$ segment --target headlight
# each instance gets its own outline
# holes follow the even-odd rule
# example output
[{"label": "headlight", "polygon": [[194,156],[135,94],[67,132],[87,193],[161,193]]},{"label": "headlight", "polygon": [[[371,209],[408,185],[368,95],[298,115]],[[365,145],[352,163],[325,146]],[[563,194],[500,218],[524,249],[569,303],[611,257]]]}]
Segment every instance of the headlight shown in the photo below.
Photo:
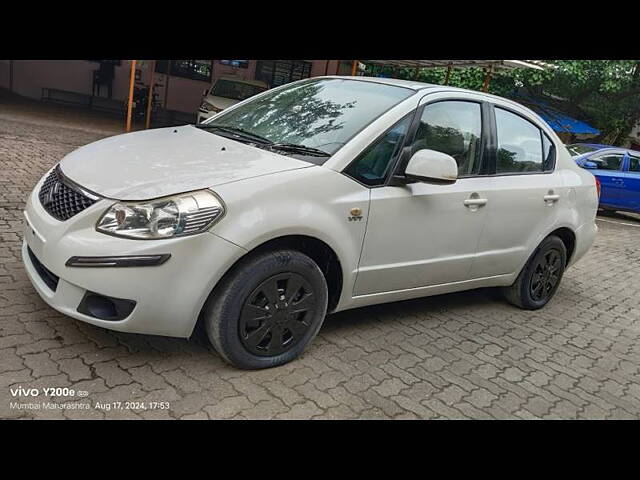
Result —
[{"label": "headlight", "polygon": [[206,101],[203,101],[200,107],[200,111],[204,113],[217,113],[223,110],[222,108],[219,108],[210,103]]},{"label": "headlight", "polygon": [[99,220],[96,226],[97,230],[103,233],[136,239],[157,239],[194,234],[202,232],[206,230],[224,215],[224,205],[218,197],[208,190],[203,190],[142,202],[119,202],[111,206]]},{"label": "headlight", "polygon": [[222,111],[222,109],[217,107],[206,101],[203,101],[200,107],[200,111],[206,113],[217,113],[221,111]]}]

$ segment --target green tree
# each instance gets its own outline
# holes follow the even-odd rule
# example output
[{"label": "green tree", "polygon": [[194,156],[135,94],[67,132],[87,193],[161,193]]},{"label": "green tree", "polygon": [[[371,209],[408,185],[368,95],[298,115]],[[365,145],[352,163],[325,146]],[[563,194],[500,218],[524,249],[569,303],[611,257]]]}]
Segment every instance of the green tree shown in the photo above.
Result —
[{"label": "green tree", "polygon": [[544,74],[532,81],[529,73],[519,71],[520,79],[526,89],[537,96],[555,98],[558,107],[570,115],[589,122],[602,132],[600,139],[606,143],[619,144],[624,142],[632,129],[640,120],[640,60],[564,60],[551,62],[556,68],[545,71]]},{"label": "green tree", "polygon": [[[561,111],[591,124],[601,131],[600,140],[607,143],[616,144],[624,143],[633,127],[640,122],[640,60],[546,60],[552,67],[542,70],[517,68],[494,73],[489,88],[490,93],[508,97],[520,89],[534,96],[548,100]],[[446,68],[420,69],[396,69],[384,68],[382,72],[397,78],[413,79],[429,83],[443,84],[446,74]],[[452,70],[449,81],[449,85],[475,90],[481,90],[486,73],[484,69],[476,68],[461,68]]]}]

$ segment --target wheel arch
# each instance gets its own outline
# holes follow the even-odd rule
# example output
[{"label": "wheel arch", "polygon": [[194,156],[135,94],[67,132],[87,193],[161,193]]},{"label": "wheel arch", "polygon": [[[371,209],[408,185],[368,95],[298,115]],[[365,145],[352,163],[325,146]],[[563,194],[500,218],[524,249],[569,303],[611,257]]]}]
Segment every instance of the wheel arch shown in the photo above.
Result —
[{"label": "wheel arch", "polygon": [[567,227],[560,227],[550,233],[546,236],[556,236],[560,238],[564,244],[567,251],[567,265],[569,265],[571,261],[574,251],[575,253],[576,240],[576,236],[573,230]]},{"label": "wheel arch", "polygon": [[[324,241],[310,235],[288,234],[268,239],[248,250],[233,263],[225,272],[210,292],[209,297],[215,291],[218,285],[222,283],[227,276],[231,274],[240,263],[249,257],[267,251],[281,249],[289,249],[298,251],[308,256],[317,263],[325,277],[328,289],[328,302],[327,313],[333,312],[340,300],[343,284],[343,277],[342,264],[334,249]],[[206,307],[202,305],[200,312]]]},{"label": "wheel arch", "polygon": [[308,256],[317,263],[326,279],[328,290],[328,302],[327,313],[331,312],[335,309],[339,302],[342,290],[343,282],[343,278],[342,265],[337,254],[332,247],[322,240],[308,235],[283,235],[266,241],[260,244],[248,252],[245,256],[276,249],[290,249],[298,251]]}]

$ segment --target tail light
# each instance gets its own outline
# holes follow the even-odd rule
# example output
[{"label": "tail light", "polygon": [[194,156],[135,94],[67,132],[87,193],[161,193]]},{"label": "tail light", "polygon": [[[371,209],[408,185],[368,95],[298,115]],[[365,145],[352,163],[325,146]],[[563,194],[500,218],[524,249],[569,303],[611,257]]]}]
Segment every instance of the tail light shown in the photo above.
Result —
[{"label": "tail light", "polygon": [[601,194],[601,184],[600,180],[596,177],[595,176],[596,188],[598,197],[600,200]]}]

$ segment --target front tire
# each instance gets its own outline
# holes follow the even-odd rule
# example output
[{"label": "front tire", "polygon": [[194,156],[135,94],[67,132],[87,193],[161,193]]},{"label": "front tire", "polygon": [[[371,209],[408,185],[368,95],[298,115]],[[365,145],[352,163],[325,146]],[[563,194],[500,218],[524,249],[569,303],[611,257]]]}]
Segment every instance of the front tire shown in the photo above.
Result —
[{"label": "front tire", "polygon": [[203,316],[208,337],[217,352],[230,364],[243,369],[257,369],[273,367],[289,362],[300,355],[316,335],[322,324],[327,311],[328,292],[325,277],[316,263],[306,255],[293,250],[277,250],[250,256],[240,261],[223,279],[211,294],[204,307]]},{"label": "front tire", "polygon": [[556,292],[561,280],[566,266],[567,256],[566,247],[559,237],[552,235],[544,239],[532,255],[512,286],[503,288],[503,294],[509,302],[523,309],[533,310],[542,308],[549,302]]}]

